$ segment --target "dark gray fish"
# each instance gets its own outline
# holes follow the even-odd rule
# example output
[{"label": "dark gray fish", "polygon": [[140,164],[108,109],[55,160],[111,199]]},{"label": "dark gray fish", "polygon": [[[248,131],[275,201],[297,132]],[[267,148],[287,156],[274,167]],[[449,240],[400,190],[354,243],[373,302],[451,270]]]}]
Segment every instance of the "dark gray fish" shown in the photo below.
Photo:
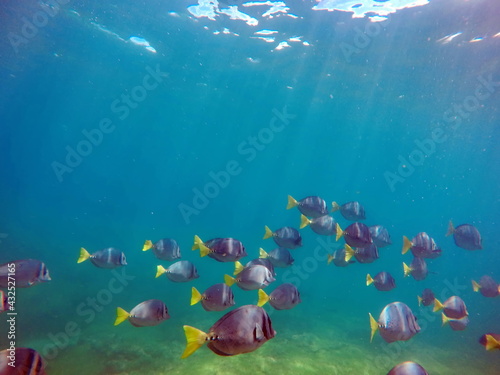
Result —
[{"label": "dark gray fish", "polygon": [[[48,269],[44,263],[38,260],[32,259],[28,259],[24,260],[17,260],[6,263],[0,265],[0,288],[8,288],[10,281],[15,280],[15,287],[18,288],[30,287],[42,282],[46,282],[51,280]],[[9,275],[11,277],[9,281]]]},{"label": "dark gray fish", "polygon": [[3,292],[5,291],[0,290],[0,313],[1,313],[9,309],[7,294]]},{"label": "dark gray fish", "polygon": [[452,329],[456,331],[461,331],[466,329],[469,323],[469,319],[467,315],[459,319],[455,319],[447,317],[443,312],[442,315],[442,325],[449,324]]},{"label": "dark gray fish", "polygon": [[417,363],[409,361],[407,361],[397,365],[390,370],[387,375],[428,375],[428,373],[422,366]]},{"label": "dark gray fish", "polygon": [[275,267],[285,268],[290,266],[293,264],[294,260],[289,250],[283,247],[279,247],[267,253],[260,247],[260,258],[268,259]]},{"label": "dark gray fish", "polygon": [[155,326],[170,318],[167,307],[161,300],[155,299],[151,299],[140,303],[131,310],[130,313],[119,307],[118,306],[116,314],[117,316],[114,325],[118,325],[128,319],[133,326],[138,327]]},{"label": "dark gray fish", "polygon": [[236,279],[228,275],[225,275],[225,281],[228,286],[232,286],[235,282],[241,289],[246,290],[253,290],[262,289],[269,285],[272,282],[276,280],[271,273],[268,268],[262,265],[252,265],[248,267],[245,267],[238,273]]},{"label": "dark gray fish", "polygon": [[409,267],[403,261],[404,273],[404,277],[406,277],[410,275],[417,281],[419,281],[423,280],[427,277],[428,273],[427,264],[423,258],[418,257],[414,257]]},{"label": "dark gray fish", "polygon": [[327,263],[329,264],[333,261],[334,264],[338,267],[345,267],[352,263],[356,263],[353,261],[346,261],[346,249],[344,246],[343,248],[337,249],[332,255],[328,254]]},{"label": "dark gray fish", "polygon": [[269,270],[273,276],[276,276],[276,274],[273,263],[267,258],[257,258],[245,263],[247,264],[243,267],[248,267],[252,265],[262,265],[269,269]]},{"label": "dark gray fish", "polygon": [[162,265],[157,266],[157,270],[156,277],[158,277],[164,273],[171,281],[176,282],[186,282],[190,281],[199,277],[198,273],[196,268],[192,262],[186,260],[182,260],[172,264],[171,266],[166,269]]},{"label": "dark gray fish", "polygon": [[208,348],[218,355],[225,356],[229,356],[252,352],[274,337],[276,333],[272,327],[271,321],[268,315],[263,308],[253,305],[246,305],[238,308],[227,313],[214,324],[207,334],[191,326],[184,326],[187,343],[186,348],[181,358],[186,358],[192,354],[206,342],[208,342]]},{"label": "dark gray fish", "polygon": [[81,263],[89,259],[96,267],[108,269],[112,269],[127,265],[126,259],[124,253],[117,249],[113,247],[106,248],[98,251],[92,254],[82,247],[80,251],[80,255],[77,263]]},{"label": "dark gray fish", "polygon": [[486,350],[489,350],[500,349],[500,334],[491,333],[487,333],[485,334],[484,334],[480,337],[479,342],[481,345],[485,346]]},{"label": "dark gray fish", "polygon": [[446,236],[453,234],[455,244],[459,247],[469,250],[478,250],[482,249],[482,239],[480,233],[477,228],[472,225],[468,224],[464,224],[457,226],[459,227],[454,228],[452,221],[450,219],[448,231]]},{"label": "dark gray fish", "polygon": [[380,248],[388,246],[392,244],[388,230],[384,227],[380,225],[376,225],[374,226],[370,226],[369,229],[373,242],[378,248]]},{"label": "dark gray fish", "polygon": [[310,196],[297,201],[289,195],[287,209],[290,209],[297,206],[299,210],[303,215],[315,218],[328,214],[328,211],[326,203],[323,199],[317,196]]},{"label": "dark gray fish", "polygon": [[335,235],[337,230],[336,226],[337,224],[333,217],[329,215],[324,215],[316,218],[308,219],[305,215],[301,215],[301,222],[300,229],[304,228],[304,227],[309,225],[314,232],[320,235],[330,236]]},{"label": "dark gray fish", "polygon": [[201,301],[202,307],[207,311],[222,311],[234,305],[234,295],[232,289],[224,283],[220,283],[212,286],[208,288],[201,294],[197,289],[193,287],[192,289],[191,306]]},{"label": "dark gray fish", "polygon": [[[10,355],[12,351],[8,349],[0,351],[0,375],[46,375],[45,366],[43,359],[38,352],[30,348],[22,348],[18,347],[13,350],[13,356]],[[8,364],[14,362],[14,368]]]},{"label": "dark gray fish", "polygon": [[367,286],[373,283],[376,288],[380,291],[389,291],[395,288],[396,284],[395,280],[390,273],[389,273],[385,271],[381,271],[383,272],[379,272],[373,279],[368,273],[366,280]]},{"label": "dark gray fish", "polygon": [[357,222],[350,225],[343,231],[337,222],[337,231],[336,240],[339,241],[340,237],[344,236],[345,242],[352,247],[356,247],[363,248],[368,246],[373,243],[370,233],[369,229],[366,225],[362,223]]},{"label": "dark gray fish", "polygon": [[352,201],[339,206],[336,202],[332,202],[332,212],[339,210],[344,218],[347,220],[352,221],[364,220],[366,218],[365,213],[364,207],[360,203],[356,201]]},{"label": "dark gray fish", "polygon": [[397,341],[407,341],[420,331],[420,328],[413,313],[407,305],[401,302],[394,302],[385,306],[379,317],[378,323],[370,314],[371,338],[372,340],[376,331],[380,329],[380,334],[385,341],[389,343]]},{"label": "dark gray fish", "polygon": [[268,296],[263,290],[259,290],[259,297],[258,306],[262,306],[269,301],[270,305],[277,310],[291,309],[301,302],[300,294],[296,286],[290,283],[286,283],[279,286]]},{"label": "dark gray fish", "polygon": [[150,240],[145,241],[143,248],[143,252],[151,249],[157,258],[161,260],[172,261],[176,260],[181,258],[180,250],[179,246],[175,240],[170,238],[161,239],[153,244]]},{"label": "dark gray fish", "polygon": [[348,245],[345,246],[346,257],[346,261],[348,261],[354,256],[356,260],[360,263],[371,263],[378,259],[379,255],[377,247],[373,244],[371,244],[364,248],[357,248],[353,249]]},{"label": "dark gray fish", "polygon": [[433,312],[440,311],[438,310],[443,310],[444,314],[449,318],[454,319],[460,319],[468,315],[467,309],[464,301],[460,297],[456,296],[452,296],[443,303],[436,299],[435,298]]},{"label": "dark gray fish", "polygon": [[194,244],[192,248],[194,250],[199,249],[202,257],[207,255],[212,258],[220,262],[234,262],[248,255],[247,254],[245,248],[239,240],[232,238],[214,238],[204,243],[198,236],[195,236]]},{"label": "dark gray fish", "polygon": [[427,288],[425,288],[422,293],[422,296],[417,296],[419,305],[422,304],[425,306],[428,306],[435,302],[435,298],[434,294],[431,289]]},{"label": "dark gray fish", "polygon": [[440,256],[442,251],[438,247],[435,242],[428,234],[424,232],[420,232],[410,241],[406,236],[403,236],[403,248],[402,253],[404,254],[410,249],[415,257],[427,258],[431,259],[436,258]]},{"label": "dark gray fish", "polygon": [[496,283],[496,281],[491,277],[487,275],[481,277],[479,284],[478,282],[472,281],[473,289],[476,292],[480,292],[483,296],[487,297],[492,298],[496,297],[500,295],[500,285]]},{"label": "dark gray fish", "polygon": [[302,246],[302,239],[300,234],[297,229],[290,227],[283,227],[273,232],[266,225],[265,230],[265,234],[263,238],[266,239],[272,237],[277,245],[281,247],[284,247],[288,249],[294,249]]}]

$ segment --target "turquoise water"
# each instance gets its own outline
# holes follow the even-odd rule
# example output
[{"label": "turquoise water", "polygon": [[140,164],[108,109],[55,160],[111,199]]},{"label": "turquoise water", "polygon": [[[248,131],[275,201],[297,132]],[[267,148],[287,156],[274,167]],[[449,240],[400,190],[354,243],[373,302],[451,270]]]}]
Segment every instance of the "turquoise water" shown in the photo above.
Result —
[{"label": "turquoise water", "polygon": [[[498,4],[487,0],[473,2],[439,1],[397,11],[376,27],[366,17],[353,19],[350,12],[312,11],[313,2],[289,2],[289,17],[261,18],[266,6],[237,8],[260,21],[256,27],[220,14],[214,20],[192,16],[186,2],[63,2],[31,35],[23,25],[43,10],[35,1],[20,5],[11,0],[0,5],[1,18],[0,163],[3,178],[0,187],[0,263],[27,258],[41,259],[48,267],[53,281],[17,291],[16,346],[36,348],[46,360],[48,374],[175,374],[179,373],[256,374],[386,374],[394,365],[409,359],[420,363],[431,374],[499,374],[499,351],[487,352],[476,340],[486,332],[500,333],[500,298],[490,299],[472,291],[471,282],[486,274],[500,281],[498,247],[500,167],[498,98],[500,78]],[[233,264],[219,263],[190,251],[195,233],[205,240],[216,237],[235,237],[243,242],[249,255],[245,262],[257,257],[259,247],[272,251],[274,242],[262,239],[265,224],[274,230],[286,225],[298,227],[301,219],[297,209],[285,210],[288,193],[298,199],[314,194],[339,203],[357,200],[366,208],[368,225],[382,224],[389,229],[394,245],[380,250],[380,259],[371,264],[353,264],[345,269],[326,264],[326,256],[344,244],[315,234],[308,228],[301,230],[304,246],[292,251],[295,266],[278,270],[277,281],[266,288],[267,293],[283,282],[295,282],[304,301],[292,310],[276,311],[266,306],[278,335],[255,352],[229,358],[218,357],[204,346],[188,359],[180,360],[185,344],[182,327],[185,323],[207,331],[223,314],[188,305],[192,286],[202,291],[233,271]],[[384,306],[397,300],[409,304],[423,330],[408,342],[387,344],[378,333],[370,344],[369,311],[377,318]],[[181,285],[154,276],[157,264],[169,265],[140,250],[145,239],[176,238],[183,258],[194,262],[201,278]],[[402,235],[412,237],[422,230],[430,234],[444,251],[441,257],[428,262],[431,273],[423,282],[403,277],[402,261],[411,262],[411,255],[401,255]],[[441,326],[440,316],[418,306],[416,297],[428,286],[441,300],[457,294],[467,303],[470,320],[467,330],[459,332]],[[117,305],[128,310],[148,298],[162,299],[172,318],[155,327],[113,326]],[[81,246],[92,252],[112,245],[124,251],[129,265],[113,271],[76,263]],[[446,234],[448,221],[474,224],[482,233],[484,250],[473,252],[458,248]],[[397,288],[387,293],[365,286],[365,277],[386,269],[396,278]],[[257,293],[234,288],[236,306],[257,303]],[[265,29],[277,31],[275,42],[263,42],[254,32]],[[156,52],[128,40],[133,36],[144,38]],[[303,37],[280,51],[274,48],[290,37]],[[6,313],[0,315],[0,332],[7,332]],[[6,334],[1,333],[0,349],[8,348]],[[335,217],[343,228],[349,224],[336,212]]]}]

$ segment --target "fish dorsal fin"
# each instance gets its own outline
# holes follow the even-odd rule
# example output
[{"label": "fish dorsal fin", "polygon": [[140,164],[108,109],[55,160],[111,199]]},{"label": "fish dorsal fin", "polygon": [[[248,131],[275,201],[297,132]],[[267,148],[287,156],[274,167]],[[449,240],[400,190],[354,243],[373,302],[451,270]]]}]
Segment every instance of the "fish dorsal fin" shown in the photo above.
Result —
[{"label": "fish dorsal fin", "polygon": [[261,327],[257,322],[254,330],[255,338],[258,341],[260,341],[264,339],[264,334]]}]

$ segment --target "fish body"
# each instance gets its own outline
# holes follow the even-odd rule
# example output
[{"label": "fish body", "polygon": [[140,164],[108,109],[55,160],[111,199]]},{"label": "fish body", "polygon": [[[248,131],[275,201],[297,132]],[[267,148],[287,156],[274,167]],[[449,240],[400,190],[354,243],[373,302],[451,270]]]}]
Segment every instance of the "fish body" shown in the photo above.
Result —
[{"label": "fish body", "polygon": [[309,196],[298,201],[289,195],[287,209],[290,209],[294,207],[298,207],[299,211],[304,215],[310,217],[316,218],[328,214],[328,209],[325,201],[321,198],[317,196]]},{"label": "fish body", "polygon": [[271,273],[268,268],[262,265],[252,265],[248,267],[245,267],[238,273],[236,278],[233,278],[228,275],[225,276],[225,281],[228,286],[232,286],[235,282],[241,289],[246,290],[253,290],[262,289],[268,286],[270,283],[275,281],[275,279]]},{"label": "fish body", "polygon": [[89,259],[93,265],[99,268],[112,269],[127,265],[126,258],[123,252],[113,247],[109,247],[95,252],[96,253],[90,254],[83,246],[80,250],[80,254],[79,258],[77,262],[81,263]]},{"label": "fish body", "polygon": [[367,286],[373,283],[377,290],[382,291],[389,291],[395,288],[396,284],[395,280],[389,272],[384,271],[380,272],[373,278],[368,274],[367,277]]},{"label": "fish body", "polygon": [[291,266],[293,264],[294,260],[289,250],[283,247],[279,247],[267,253],[261,248],[260,251],[260,257],[269,260],[275,267],[284,268]]},{"label": "fish body", "polygon": [[227,313],[214,324],[207,333],[205,333],[191,326],[184,326],[184,330],[186,335],[187,345],[185,350],[181,358],[186,358],[192,354],[206,342],[209,349],[219,356],[230,356],[237,355],[254,351],[260,347],[266,342],[274,337],[276,333],[273,328],[271,320],[263,308],[255,305],[245,305]]},{"label": "fish body", "polygon": [[300,294],[296,286],[290,283],[286,283],[279,286],[268,296],[263,290],[259,290],[259,299],[258,306],[262,306],[269,301],[270,305],[277,310],[282,310],[291,309],[301,302]]},{"label": "fish body", "polygon": [[438,247],[433,239],[428,234],[424,232],[419,232],[411,241],[406,237],[404,235],[403,240],[404,244],[402,253],[405,254],[410,248],[412,253],[416,257],[433,259],[439,257],[442,251]]},{"label": "fish body", "polygon": [[376,225],[374,226],[370,226],[369,228],[370,234],[372,238],[374,244],[379,248],[385,247],[391,245],[392,243],[388,230],[384,227],[380,225]]},{"label": "fish body", "polygon": [[133,326],[138,327],[155,326],[170,318],[167,307],[161,300],[152,299],[140,303],[132,309],[129,313],[121,308],[117,307],[117,316],[114,325],[117,325],[128,319]]},{"label": "fish body", "polygon": [[14,282],[14,288],[21,288],[30,287],[40,283],[50,281],[51,279],[48,269],[44,263],[35,259],[27,259],[23,260],[17,260],[6,263],[0,265],[0,288],[9,288],[9,282]]},{"label": "fish body", "polygon": [[482,249],[482,240],[481,235],[477,228],[472,225],[468,224],[464,224],[460,225],[455,228],[450,220],[447,236],[453,234],[454,241],[457,246],[467,250],[478,250]]},{"label": "fish body", "polygon": [[360,203],[356,201],[351,201],[353,202],[348,202],[339,206],[336,202],[332,202],[332,211],[340,210],[343,217],[347,220],[351,221],[355,221],[364,220],[366,217],[364,207]]},{"label": "fish body", "polygon": [[428,375],[428,373],[422,366],[417,363],[409,361],[407,361],[397,365],[390,370],[387,375]]},{"label": "fish body", "polygon": [[[13,350],[7,349],[0,351],[0,375],[46,375],[45,364],[40,354],[36,350],[29,348],[17,347]],[[15,366],[13,367],[8,364],[12,362],[12,359],[8,357],[15,357]]]},{"label": "fish body", "polygon": [[198,273],[196,268],[192,262],[186,260],[182,260],[172,264],[171,266],[166,269],[161,265],[157,266],[157,272],[156,277],[159,277],[160,275],[165,273],[170,280],[174,282],[186,282],[190,281],[199,277]]},{"label": "fish body", "polygon": [[298,230],[292,227],[283,227],[273,232],[266,225],[265,230],[264,240],[265,239],[272,237],[275,242],[278,246],[283,247],[289,249],[295,249],[302,246],[302,238]]},{"label": "fish body", "polygon": [[230,287],[223,283],[213,285],[208,288],[201,295],[193,286],[192,291],[191,306],[201,301],[202,307],[207,311],[222,311],[234,305],[235,304],[233,291]]},{"label": "fish body", "polygon": [[496,297],[500,295],[500,285],[496,283],[496,282],[491,276],[485,275],[481,277],[479,284],[478,282],[472,281],[474,291],[477,292],[479,291],[484,297],[492,298]]},{"label": "fish body", "polygon": [[352,247],[356,247],[363,248],[368,246],[373,243],[370,233],[369,228],[364,224],[359,222],[355,222],[347,227],[345,230],[341,229],[338,223],[337,224],[336,237],[337,241],[343,236],[346,243]]},{"label": "fish body", "polygon": [[407,305],[401,302],[394,302],[385,306],[379,317],[378,322],[370,315],[370,322],[372,333],[372,338],[376,331],[380,329],[380,334],[385,341],[389,343],[397,341],[406,341],[412,338],[415,334],[419,332],[420,328],[412,311]]},{"label": "fish body", "polygon": [[156,257],[161,260],[172,261],[176,260],[181,258],[180,249],[178,243],[173,239],[169,238],[161,239],[153,244],[151,241],[147,240],[143,247],[143,251],[147,251],[147,250],[151,249]]}]

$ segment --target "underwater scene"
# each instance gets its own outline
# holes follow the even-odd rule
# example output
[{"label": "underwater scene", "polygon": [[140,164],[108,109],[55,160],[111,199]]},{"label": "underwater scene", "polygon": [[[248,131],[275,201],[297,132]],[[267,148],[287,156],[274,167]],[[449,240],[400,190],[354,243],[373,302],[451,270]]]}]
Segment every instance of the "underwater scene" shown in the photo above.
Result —
[{"label": "underwater scene", "polygon": [[291,0],[280,1],[202,0],[97,1],[93,0],[4,0],[0,5],[0,312],[0,375],[332,374],[341,375],[500,375],[500,2],[493,0]]}]

